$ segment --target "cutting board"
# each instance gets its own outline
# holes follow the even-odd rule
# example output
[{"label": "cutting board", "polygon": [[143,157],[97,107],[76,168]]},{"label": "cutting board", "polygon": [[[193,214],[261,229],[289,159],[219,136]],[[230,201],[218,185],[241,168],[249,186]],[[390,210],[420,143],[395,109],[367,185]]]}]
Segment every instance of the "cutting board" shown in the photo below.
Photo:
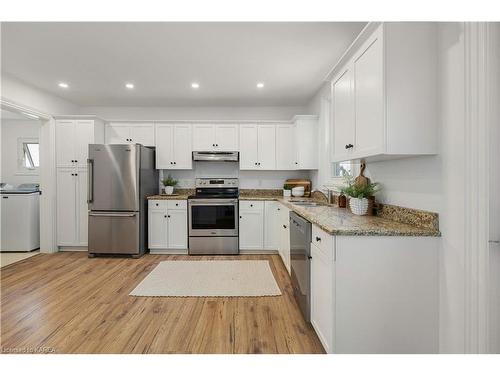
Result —
[{"label": "cutting board", "polygon": [[284,183],[294,187],[304,186],[304,196],[306,197],[310,197],[311,193],[311,182],[310,180],[302,179],[287,179]]}]

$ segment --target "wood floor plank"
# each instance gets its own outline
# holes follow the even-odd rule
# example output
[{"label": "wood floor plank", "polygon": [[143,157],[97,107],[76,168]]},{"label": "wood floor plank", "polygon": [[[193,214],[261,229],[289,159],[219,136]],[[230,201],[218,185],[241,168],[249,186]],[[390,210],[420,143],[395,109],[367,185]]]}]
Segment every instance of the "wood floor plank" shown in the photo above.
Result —
[{"label": "wood floor plank", "polygon": [[[294,299],[289,276],[279,256],[275,255],[216,256],[212,257],[173,255],[146,255],[139,259],[111,257],[90,259],[82,252],[62,252],[53,254],[42,254],[1,268],[0,323],[0,344],[3,349],[49,347],[57,353],[325,353],[310,324],[305,322]],[[211,259],[260,259],[269,261],[271,269],[282,292],[282,296],[205,298],[189,297],[137,297],[128,295],[162,260],[207,260]]]}]

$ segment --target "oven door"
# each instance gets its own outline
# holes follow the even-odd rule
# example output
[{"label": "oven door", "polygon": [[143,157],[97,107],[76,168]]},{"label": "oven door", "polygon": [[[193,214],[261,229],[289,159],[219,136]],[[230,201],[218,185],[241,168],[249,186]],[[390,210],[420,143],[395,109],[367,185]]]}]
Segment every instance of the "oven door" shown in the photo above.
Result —
[{"label": "oven door", "polygon": [[206,237],[209,236],[238,236],[238,199],[191,199],[188,201],[189,213],[189,236],[195,237],[200,236]]}]

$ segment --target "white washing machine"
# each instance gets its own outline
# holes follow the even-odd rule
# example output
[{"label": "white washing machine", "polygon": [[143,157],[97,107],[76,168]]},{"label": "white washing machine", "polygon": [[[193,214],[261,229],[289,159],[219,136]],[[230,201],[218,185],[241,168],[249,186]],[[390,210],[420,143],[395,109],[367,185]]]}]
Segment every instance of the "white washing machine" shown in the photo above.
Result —
[{"label": "white washing machine", "polygon": [[5,188],[0,189],[1,232],[0,243],[0,251],[5,252],[15,252],[30,251],[39,248],[40,244],[40,232],[39,203],[40,193],[38,184],[22,184],[14,188]]}]

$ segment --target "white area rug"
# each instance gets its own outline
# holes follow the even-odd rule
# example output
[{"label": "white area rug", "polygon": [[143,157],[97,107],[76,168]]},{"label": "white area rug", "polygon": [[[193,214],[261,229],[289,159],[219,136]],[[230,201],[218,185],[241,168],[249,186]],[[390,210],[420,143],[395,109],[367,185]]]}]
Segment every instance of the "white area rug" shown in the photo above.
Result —
[{"label": "white area rug", "polygon": [[282,295],[267,260],[228,260],[198,261],[162,261],[130,294],[134,296],[164,296],[187,297],[238,297],[273,296]]}]

